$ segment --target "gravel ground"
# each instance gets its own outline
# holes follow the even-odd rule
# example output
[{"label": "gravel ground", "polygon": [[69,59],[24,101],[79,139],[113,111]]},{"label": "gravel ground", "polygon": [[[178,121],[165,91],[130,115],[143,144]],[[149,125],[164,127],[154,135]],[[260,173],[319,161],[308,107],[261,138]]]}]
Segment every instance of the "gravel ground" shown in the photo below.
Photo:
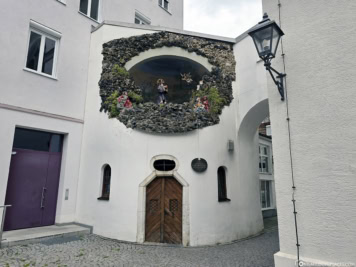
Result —
[{"label": "gravel ground", "polygon": [[254,238],[230,244],[206,247],[193,247],[187,248],[175,246],[167,246],[147,245],[128,243],[103,238],[96,235],[84,235],[80,237],[65,237],[55,238],[36,244],[6,248],[0,250],[0,266],[18,266],[25,267],[38,266],[42,267],[47,266],[63,267],[94,266],[102,267],[107,266],[123,266],[127,267],[136,266],[154,266],[181,267],[185,266],[204,267],[225,267],[229,266],[244,267],[273,267],[273,254],[279,250],[278,235],[278,230],[273,230]]}]

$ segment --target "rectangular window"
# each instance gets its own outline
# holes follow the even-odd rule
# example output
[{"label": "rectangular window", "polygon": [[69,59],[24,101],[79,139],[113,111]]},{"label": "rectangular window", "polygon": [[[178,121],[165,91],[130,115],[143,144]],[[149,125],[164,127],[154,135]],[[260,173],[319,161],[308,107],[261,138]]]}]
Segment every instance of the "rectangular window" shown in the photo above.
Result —
[{"label": "rectangular window", "polygon": [[159,0],[159,6],[160,6],[168,11],[169,9],[169,1],[167,0]]},{"label": "rectangular window", "polygon": [[[59,40],[60,34],[48,28],[48,33],[46,32],[47,28],[42,25],[36,23],[31,21],[30,25],[30,34],[29,39],[27,56],[26,63],[26,69],[50,76],[55,77],[55,73],[56,61]],[[39,28],[36,27],[38,24]],[[50,34],[54,33],[54,35]]]},{"label": "rectangular window", "polygon": [[269,173],[271,172],[270,167],[270,151],[269,146],[264,145],[260,144],[259,147],[259,172],[262,173]]},{"label": "rectangular window", "polygon": [[100,0],[80,0],[80,2],[79,11],[84,14],[97,21],[99,20],[99,16]]},{"label": "rectangular window", "polygon": [[261,208],[264,209],[272,208],[272,183],[271,181],[267,181],[264,180],[260,181],[260,190],[261,204]]},{"label": "rectangular window", "polygon": [[148,25],[152,24],[151,23],[150,19],[149,18],[145,16],[141,13],[137,11],[135,13],[135,24]]}]

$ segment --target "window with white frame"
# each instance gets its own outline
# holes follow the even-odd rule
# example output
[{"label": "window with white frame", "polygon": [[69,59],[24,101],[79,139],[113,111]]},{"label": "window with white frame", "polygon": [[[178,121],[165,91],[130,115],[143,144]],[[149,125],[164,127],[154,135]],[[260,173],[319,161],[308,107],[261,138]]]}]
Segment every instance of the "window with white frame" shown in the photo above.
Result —
[{"label": "window with white frame", "polygon": [[167,0],[159,0],[159,6],[160,6],[168,11],[169,9],[169,1]]},{"label": "window with white frame", "polygon": [[28,46],[26,65],[25,69],[53,77],[57,76],[56,75],[56,64],[58,51],[59,41],[61,35],[57,32],[31,20],[30,25],[30,30]]},{"label": "window with white frame", "polygon": [[84,14],[93,19],[98,21],[99,19],[99,14],[100,0],[80,0],[80,4],[79,11]]},{"label": "window with white frame", "polygon": [[272,181],[266,180],[261,180],[260,183],[260,189],[261,207],[263,209],[273,208],[272,197]]},{"label": "window with white frame", "polygon": [[259,147],[259,172],[262,173],[271,173],[270,164],[270,148],[269,146],[260,144]]},{"label": "window with white frame", "polygon": [[148,25],[152,24],[151,23],[150,19],[147,17],[141,14],[142,13],[135,12],[135,24]]}]

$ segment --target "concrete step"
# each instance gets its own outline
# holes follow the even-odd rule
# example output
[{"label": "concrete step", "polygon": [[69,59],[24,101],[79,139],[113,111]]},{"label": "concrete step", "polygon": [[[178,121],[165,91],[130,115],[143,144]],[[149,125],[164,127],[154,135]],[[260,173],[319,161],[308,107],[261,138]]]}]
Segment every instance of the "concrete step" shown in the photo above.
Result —
[{"label": "concrete step", "polygon": [[24,229],[9,231],[5,231],[3,234],[3,239],[1,242],[1,248],[20,245],[24,245],[34,243],[38,243],[55,237],[59,237],[76,236],[84,234],[88,234],[91,233],[91,227],[82,226],[75,224],[67,224],[63,225],[56,225],[48,226],[33,228]]}]

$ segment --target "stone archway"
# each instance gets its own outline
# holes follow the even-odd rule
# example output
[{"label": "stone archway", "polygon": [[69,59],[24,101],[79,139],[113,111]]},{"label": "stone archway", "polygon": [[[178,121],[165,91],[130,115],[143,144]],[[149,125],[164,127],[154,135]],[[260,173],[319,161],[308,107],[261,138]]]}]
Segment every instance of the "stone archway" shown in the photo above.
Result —
[{"label": "stone archway", "polygon": [[249,202],[251,210],[259,211],[250,216],[254,216],[253,220],[258,221],[258,226],[262,231],[263,227],[263,221],[260,204],[258,200],[260,199],[259,184],[259,177],[258,164],[259,160],[258,147],[258,134],[257,130],[260,123],[269,115],[269,110],[268,99],[264,99],[251,107],[243,118],[238,131],[238,142],[239,174],[242,184],[246,187],[245,190],[251,193],[251,198]]}]

